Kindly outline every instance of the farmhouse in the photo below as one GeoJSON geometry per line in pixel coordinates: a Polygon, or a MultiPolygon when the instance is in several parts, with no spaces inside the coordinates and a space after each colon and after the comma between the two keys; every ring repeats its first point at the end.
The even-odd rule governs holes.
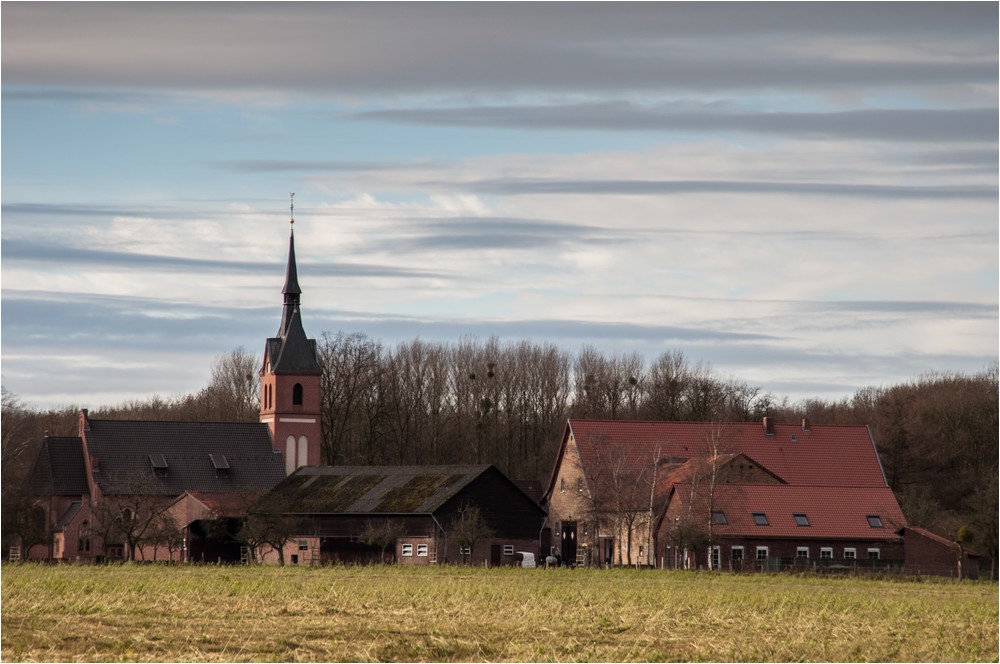
{"type": "Polygon", "coordinates": [[[292,525],[294,533],[287,545],[285,559],[293,563],[360,563],[392,559],[403,565],[421,565],[444,562],[497,566],[513,564],[524,550],[535,554],[545,514],[539,504],[492,465],[469,466],[334,466],[302,468],[278,484],[268,497],[292,525]]]}
{"type": "Polygon", "coordinates": [[[765,417],[762,423],[707,423],[568,420],[544,500],[556,542],[554,548],[564,559],[587,565],[614,564],[680,567],[776,569],[785,566],[902,566],[904,557],[903,537],[897,532],[906,525],[903,513],[886,481],[870,431],[864,426],[847,426],[778,424],[765,417]]]}

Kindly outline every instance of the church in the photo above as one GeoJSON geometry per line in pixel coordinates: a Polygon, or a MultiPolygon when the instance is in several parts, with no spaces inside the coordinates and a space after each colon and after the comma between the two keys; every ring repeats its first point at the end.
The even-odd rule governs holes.
{"type": "Polygon", "coordinates": [[[85,408],[79,412],[79,428],[77,437],[46,437],[24,489],[36,499],[36,513],[43,512],[48,542],[31,546],[23,555],[30,560],[117,559],[209,561],[238,559],[239,548],[234,541],[224,547],[210,531],[212,522],[240,519],[250,504],[302,466],[320,466],[321,439],[320,410],[321,371],[314,340],[307,337],[302,320],[293,231],[290,235],[280,323],[276,337],[266,339],[260,377],[260,414],[259,423],[138,421],[92,419],[85,408]]]}
{"type": "Polygon", "coordinates": [[[387,548],[398,564],[427,564],[451,561],[495,566],[518,564],[526,552],[537,553],[545,512],[532,493],[491,466],[321,467],[321,369],[315,340],[307,337],[302,318],[293,229],[290,233],[281,317],[276,337],[266,339],[260,373],[260,411],[257,423],[106,420],[91,418],[87,410],[80,410],[77,437],[46,437],[24,488],[35,500],[36,521],[44,523],[45,542],[26,543],[25,559],[96,561],[123,560],[194,562],[288,562],[295,564],[384,561],[387,548]],[[285,506],[264,516],[286,533],[252,544],[239,533],[244,524],[259,516],[269,500],[285,506]],[[459,539],[454,528],[472,506],[482,525],[478,543],[459,539]],[[393,532],[392,540],[378,547],[365,541],[373,523],[393,532]]]}

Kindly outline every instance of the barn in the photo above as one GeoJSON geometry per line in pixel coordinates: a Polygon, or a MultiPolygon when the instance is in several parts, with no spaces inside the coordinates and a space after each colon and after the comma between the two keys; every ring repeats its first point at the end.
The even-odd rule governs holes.
{"type": "Polygon", "coordinates": [[[294,526],[294,534],[287,546],[285,561],[300,564],[395,562],[405,565],[452,563],[497,566],[514,564],[525,550],[537,555],[545,513],[537,501],[492,465],[465,466],[341,466],[303,467],[277,485],[267,497],[294,526]]]}

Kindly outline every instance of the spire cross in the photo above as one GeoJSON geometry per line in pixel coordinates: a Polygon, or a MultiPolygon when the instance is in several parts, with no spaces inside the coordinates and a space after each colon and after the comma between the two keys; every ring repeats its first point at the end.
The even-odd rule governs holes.
{"type": "Polygon", "coordinates": [[[294,223],[294,199],[295,193],[291,191],[290,196],[290,224],[293,225],[294,223]]]}

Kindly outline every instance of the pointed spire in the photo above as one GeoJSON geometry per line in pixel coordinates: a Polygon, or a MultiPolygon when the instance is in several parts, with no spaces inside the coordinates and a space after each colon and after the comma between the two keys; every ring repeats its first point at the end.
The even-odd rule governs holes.
{"type": "Polygon", "coordinates": [[[286,295],[286,305],[288,302],[288,295],[300,295],[301,291],[297,279],[297,272],[294,249],[294,198],[295,194],[293,191],[290,195],[290,235],[288,265],[286,271],[286,281],[282,292],[286,295]]]}
{"type": "MultiPolygon", "coordinates": [[[[300,303],[301,289],[298,283],[297,270],[294,247],[294,231],[292,226],[290,230],[289,249],[285,283],[282,291],[284,300],[281,323],[278,333],[279,337],[285,337],[291,320],[300,303]]],[[[294,192],[290,194],[291,199],[290,208],[290,226],[294,225],[294,192]]]]}

